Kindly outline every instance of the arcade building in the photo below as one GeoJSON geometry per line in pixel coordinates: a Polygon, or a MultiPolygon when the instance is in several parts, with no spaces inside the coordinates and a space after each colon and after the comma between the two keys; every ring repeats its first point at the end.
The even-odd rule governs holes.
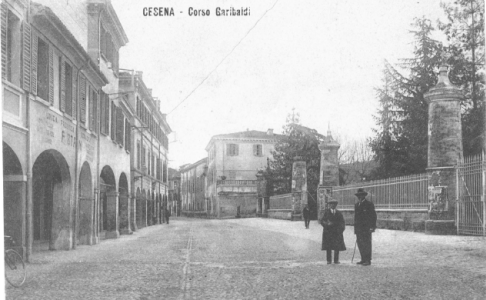
{"type": "Polygon", "coordinates": [[[2,0],[1,7],[3,123],[4,223],[5,234],[13,237],[17,249],[27,260],[33,252],[41,250],[69,250],[81,245],[94,245],[103,239],[116,238],[121,234],[128,234],[141,227],[161,222],[159,209],[163,204],[164,184],[167,180],[167,136],[171,129],[159,111],[160,107],[151,100],[144,107],[145,119],[141,119],[142,110],[132,94],[123,91],[120,85],[123,77],[119,69],[119,49],[129,41],[109,0],[75,0],[67,2],[52,0],[2,0]],[[142,159],[139,142],[147,150],[142,159]],[[138,128],[145,128],[142,139],[138,133],[138,128]],[[143,180],[146,190],[140,188],[143,180]],[[136,196],[145,192],[145,197],[136,196]],[[146,171],[150,165],[152,170],[146,171]]]}

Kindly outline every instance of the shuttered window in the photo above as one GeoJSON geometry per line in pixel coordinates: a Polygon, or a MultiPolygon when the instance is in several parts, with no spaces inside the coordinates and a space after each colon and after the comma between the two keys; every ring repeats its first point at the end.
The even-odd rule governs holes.
{"type": "MultiPolygon", "coordinates": [[[[20,52],[22,51],[20,47],[21,43],[20,26],[21,23],[19,18],[7,8],[6,3],[1,3],[1,42],[2,64],[2,79],[5,79],[14,84],[20,87],[20,80],[21,76],[20,71],[20,52]]],[[[30,42],[28,46],[30,49],[30,42]]]]}
{"type": "Polygon", "coordinates": [[[140,169],[141,167],[140,163],[141,155],[140,141],[138,141],[137,144],[137,160],[136,165],[137,163],[137,169],[140,169]]]}
{"type": "Polygon", "coordinates": [[[124,141],[124,116],[121,108],[117,107],[116,110],[116,142],[121,145],[123,145],[124,141]]]}
{"type": "Polygon", "coordinates": [[[37,58],[36,56],[37,64],[37,95],[45,101],[49,101],[49,47],[47,43],[43,40],[41,38],[37,38],[37,58]]]}
{"type": "Polygon", "coordinates": [[[111,127],[110,129],[111,135],[110,135],[112,140],[115,141],[116,125],[116,107],[114,103],[112,101],[111,106],[111,127]]]}
{"type": "Polygon", "coordinates": [[[110,120],[109,122],[110,110],[110,104],[109,95],[104,93],[105,103],[105,112],[104,110],[105,119],[104,117],[105,123],[105,134],[108,135],[109,133],[109,128],[110,120]]]}
{"type": "MultiPolygon", "coordinates": [[[[65,62],[65,66],[64,70],[65,70],[64,74],[65,78],[65,111],[68,115],[72,116],[73,111],[72,108],[73,100],[72,96],[73,90],[73,72],[72,68],[69,64],[65,62]]],[[[39,86],[40,88],[40,83],[39,86]]]]}
{"type": "MultiPolygon", "coordinates": [[[[27,23],[23,21],[22,30],[22,57],[23,55],[22,64],[22,88],[30,93],[31,90],[31,61],[32,56],[31,51],[32,40],[31,31],[31,26],[27,23]]],[[[3,8],[4,3],[2,3],[3,8]]]]}
{"type": "Polygon", "coordinates": [[[127,118],[125,121],[125,150],[129,151],[130,153],[131,143],[131,127],[129,122],[127,118]]]}
{"type": "Polygon", "coordinates": [[[238,148],[238,144],[227,144],[227,156],[238,156],[239,149],[238,148]]]}
{"type": "Polygon", "coordinates": [[[105,110],[105,100],[106,102],[105,94],[101,89],[100,92],[100,98],[99,96],[100,102],[100,133],[105,134],[106,134],[106,130],[105,117],[106,119],[105,110]]]}
{"type": "Polygon", "coordinates": [[[260,144],[256,144],[254,145],[253,146],[253,152],[254,156],[262,156],[263,154],[262,149],[262,145],[260,144]]]}
{"type": "Polygon", "coordinates": [[[98,130],[97,126],[98,112],[98,94],[96,90],[95,89],[91,89],[91,95],[90,99],[92,109],[91,107],[90,109],[91,113],[90,120],[91,127],[90,127],[92,131],[97,132],[98,130]]]}
{"type": "Polygon", "coordinates": [[[80,111],[80,120],[81,124],[85,125],[86,123],[86,108],[87,104],[86,97],[87,92],[86,91],[86,81],[85,77],[82,75],[80,76],[79,85],[79,91],[80,111]]]}

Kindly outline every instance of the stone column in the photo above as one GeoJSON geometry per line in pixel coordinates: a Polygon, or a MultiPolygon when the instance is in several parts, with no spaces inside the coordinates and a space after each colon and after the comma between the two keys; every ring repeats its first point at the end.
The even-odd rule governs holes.
{"type": "Polygon", "coordinates": [[[462,136],[461,113],[460,101],[464,98],[462,91],[450,83],[448,76],[448,70],[447,66],[440,66],[438,84],[424,95],[426,100],[429,104],[428,125],[428,161],[429,187],[429,220],[426,221],[425,228],[426,233],[435,234],[451,234],[455,233],[455,224],[454,220],[455,208],[453,201],[456,195],[456,176],[454,167],[463,160],[462,136]]]}
{"type": "Polygon", "coordinates": [[[118,210],[119,192],[107,192],[107,219],[108,229],[106,233],[106,238],[118,238],[120,234],[119,233],[119,214],[118,210]]]}
{"type": "Polygon", "coordinates": [[[94,199],[93,220],[92,237],[91,241],[92,245],[98,244],[99,242],[99,210],[100,194],[100,190],[96,188],[94,190],[94,194],[95,198],[94,199]]]}
{"type": "Polygon", "coordinates": [[[131,226],[131,221],[130,223],[131,218],[130,199],[129,194],[125,193],[127,194],[120,194],[119,198],[121,211],[119,212],[120,214],[120,218],[119,222],[120,226],[120,233],[123,234],[130,234],[132,233],[131,226]]]}
{"type": "Polygon", "coordinates": [[[135,195],[133,193],[131,196],[130,208],[131,206],[131,212],[130,216],[131,228],[133,231],[137,231],[138,230],[137,225],[137,212],[136,205],[137,199],[135,195]]]}
{"type": "Polygon", "coordinates": [[[302,207],[307,204],[307,185],[306,162],[300,157],[295,157],[294,160],[292,170],[292,187],[291,191],[293,200],[292,205],[291,220],[302,220],[302,207]]]}
{"type": "Polygon", "coordinates": [[[330,130],[328,130],[327,135],[319,145],[319,150],[321,151],[320,172],[320,179],[318,189],[318,202],[317,206],[318,212],[318,220],[320,220],[322,216],[323,212],[327,205],[327,202],[332,195],[332,187],[339,186],[339,178],[338,155],[338,149],[340,148],[340,144],[335,141],[332,137],[330,130]]]}

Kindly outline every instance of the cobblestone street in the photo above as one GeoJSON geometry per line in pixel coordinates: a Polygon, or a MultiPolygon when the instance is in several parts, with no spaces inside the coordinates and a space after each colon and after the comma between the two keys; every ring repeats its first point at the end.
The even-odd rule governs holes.
{"type": "Polygon", "coordinates": [[[358,250],[351,264],[354,242],[353,227],[347,227],[345,233],[346,251],[341,254],[341,265],[326,265],[325,252],[320,250],[320,238],[322,230],[315,221],[311,222],[310,229],[306,230],[303,223],[269,219],[202,220],[196,219],[174,218],[171,223],[144,228],[131,235],[114,240],[106,240],[95,246],[80,246],[74,251],[53,251],[35,253],[28,267],[28,279],[22,288],[6,287],[7,299],[332,299],[482,299],[486,293],[486,239],[478,237],[450,236],[431,236],[419,233],[384,230],[377,230],[373,237],[373,264],[367,268],[354,264],[360,259],[358,250]]]}

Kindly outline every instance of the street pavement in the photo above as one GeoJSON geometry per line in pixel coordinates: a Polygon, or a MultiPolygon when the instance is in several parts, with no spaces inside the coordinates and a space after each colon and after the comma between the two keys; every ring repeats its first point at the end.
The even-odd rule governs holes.
{"type": "Polygon", "coordinates": [[[253,218],[245,219],[214,220],[171,218],[171,223],[144,228],[131,235],[125,235],[113,240],[105,240],[94,246],[79,246],[74,251],[47,251],[35,253],[28,265],[28,279],[22,288],[5,287],[6,299],[255,299],[486,299],[486,237],[446,236],[432,236],[419,233],[378,229],[373,236],[373,258],[371,266],[362,266],[354,264],[360,260],[358,249],[351,264],[355,239],[352,227],[346,227],[344,236],[347,250],[341,253],[341,264],[326,265],[325,252],[320,250],[322,228],[315,221],[311,222],[310,229],[305,229],[303,222],[253,218]]]}

